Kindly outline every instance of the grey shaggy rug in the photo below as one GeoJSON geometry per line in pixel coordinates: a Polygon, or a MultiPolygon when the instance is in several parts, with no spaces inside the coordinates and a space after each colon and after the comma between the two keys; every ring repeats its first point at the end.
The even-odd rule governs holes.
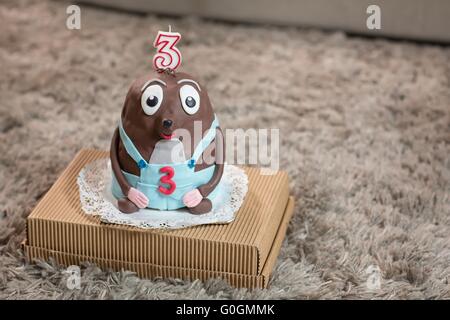
{"type": "Polygon", "coordinates": [[[339,299],[358,298],[442,299],[450,297],[450,48],[428,45],[349,37],[343,34],[300,29],[237,25],[190,19],[177,20],[152,16],[142,16],[82,6],[82,30],[72,31],[65,29],[66,3],[41,1],[5,1],[0,6],[0,264],[0,299],[125,299],[212,298],[339,299]],[[206,85],[224,128],[281,128],[281,167],[291,175],[291,191],[297,203],[269,288],[264,290],[233,289],[220,280],[186,282],[178,280],[144,280],[129,272],[103,272],[90,263],[83,266],[81,290],[68,290],[64,270],[51,261],[26,264],[19,244],[23,240],[26,217],[78,151],[85,147],[107,149],[130,81],[151,68],[152,42],[157,31],[170,24],[182,34],[183,69],[199,76],[206,85]],[[381,270],[380,289],[367,286],[370,267],[381,270]]]}

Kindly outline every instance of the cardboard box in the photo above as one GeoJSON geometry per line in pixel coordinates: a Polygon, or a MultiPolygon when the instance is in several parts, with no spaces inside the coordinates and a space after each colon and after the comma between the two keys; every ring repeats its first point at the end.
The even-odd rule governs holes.
{"type": "Polygon", "coordinates": [[[258,168],[245,168],[249,181],[249,188],[245,200],[234,221],[230,224],[198,226],[184,229],[171,230],[141,229],[127,226],[102,223],[99,218],[87,215],[81,209],[76,179],[79,172],[88,162],[108,156],[108,152],[92,150],[81,150],[39,203],[27,219],[27,239],[24,244],[25,255],[31,260],[38,258],[47,259],[52,256],[59,263],[66,266],[88,261],[95,263],[104,268],[134,270],[140,277],[168,277],[205,280],[212,277],[219,277],[228,281],[231,285],[250,288],[267,286],[270,274],[276,261],[289,220],[292,214],[294,201],[289,195],[287,173],[279,172],[273,175],[261,175],[258,168]]]}

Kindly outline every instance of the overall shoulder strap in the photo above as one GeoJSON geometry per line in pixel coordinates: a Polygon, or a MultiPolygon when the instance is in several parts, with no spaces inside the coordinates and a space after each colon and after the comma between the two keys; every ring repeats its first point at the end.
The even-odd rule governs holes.
{"type": "Polygon", "coordinates": [[[120,137],[125,148],[127,152],[133,160],[137,163],[138,167],[142,169],[148,165],[147,161],[143,158],[135,146],[132,141],[128,136],[125,131],[122,124],[122,120],[119,123],[119,131],[120,137]]]}
{"type": "Polygon", "coordinates": [[[216,128],[219,127],[219,123],[217,118],[214,114],[214,119],[208,132],[202,139],[197,146],[190,160],[191,164],[197,161],[203,153],[205,149],[209,146],[214,139],[216,135],[216,128]]]}

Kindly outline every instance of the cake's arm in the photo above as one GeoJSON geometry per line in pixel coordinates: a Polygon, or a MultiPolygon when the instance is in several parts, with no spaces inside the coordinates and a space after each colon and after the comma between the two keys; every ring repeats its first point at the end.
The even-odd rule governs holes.
{"type": "Polygon", "coordinates": [[[220,127],[216,128],[215,147],[215,163],[216,163],[214,172],[209,182],[199,187],[198,189],[202,196],[205,198],[214,190],[220,181],[222,177],[224,168],[225,156],[225,143],[223,133],[220,127]]]}
{"type": "Polygon", "coordinates": [[[125,177],[122,171],[121,170],[120,165],[118,159],[118,147],[120,139],[119,135],[119,131],[117,127],[113,135],[111,143],[110,152],[110,157],[112,170],[121,189],[123,194],[126,196],[128,196],[129,191],[131,187],[125,177]]]}

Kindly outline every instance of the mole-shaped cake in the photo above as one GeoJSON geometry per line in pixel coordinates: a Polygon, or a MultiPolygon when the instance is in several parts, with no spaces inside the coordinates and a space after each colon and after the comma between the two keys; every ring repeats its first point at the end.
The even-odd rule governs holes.
{"type": "Polygon", "coordinates": [[[194,76],[168,68],[159,67],[134,81],[130,87],[124,103],[119,124],[113,134],[110,150],[110,157],[113,176],[112,181],[112,192],[117,201],[118,209],[124,213],[133,213],[144,208],[164,210],[174,210],[186,207],[193,214],[202,214],[211,211],[213,199],[219,191],[224,168],[225,148],[223,135],[206,90],[194,76]]]}

